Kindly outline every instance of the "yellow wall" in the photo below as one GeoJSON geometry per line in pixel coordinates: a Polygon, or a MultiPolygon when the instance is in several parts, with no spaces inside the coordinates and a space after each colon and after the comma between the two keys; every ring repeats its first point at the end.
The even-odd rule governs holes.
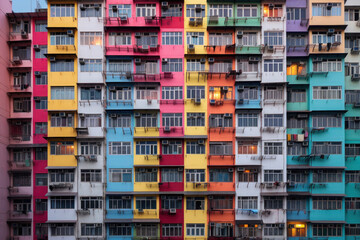
{"type": "MultiPolygon", "coordinates": [[[[205,239],[208,234],[207,219],[207,208],[208,202],[207,204],[207,199],[205,196],[205,205],[204,210],[186,210],[186,200],[185,198],[184,205],[184,226],[185,230],[184,233],[185,237],[189,237],[186,234],[186,224],[190,223],[194,223],[205,224],[205,239]]],[[[202,239],[202,237],[196,237],[196,239],[202,239]]],[[[195,237],[191,238],[194,239],[194,238],[195,237]]]]}
{"type": "Polygon", "coordinates": [[[69,0],[55,1],[57,0],[48,0],[48,17],[47,15],[48,23],[48,27],[53,28],[76,28],[77,26],[77,18],[78,14],[77,7],[77,1],[69,0]],[[74,13],[74,17],[51,17],[50,12],[50,8],[51,4],[74,4],[74,9],[75,7],[74,13]]]}
{"type": "MultiPolygon", "coordinates": [[[[144,211],[143,213],[139,213],[137,209],[136,208],[136,198],[139,196],[135,196],[133,202],[134,200],[133,205],[135,206],[134,209],[134,218],[137,219],[155,219],[159,218],[159,195],[157,195],[156,198],[156,209],[146,209],[142,210],[144,211]]],[[[148,194],[147,196],[149,196],[148,194]]]]}
{"type": "Polygon", "coordinates": [[[58,139],[54,138],[54,139],[49,140],[48,147],[48,166],[77,166],[77,161],[75,157],[76,154],[77,156],[77,141],[74,140],[76,139],[58,139]],[[58,141],[73,141],[74,143],[74,155],[50,155],[50,141],[58,141]]]}
{"type": "Polygon", "coordinates": [[[309,0],[309,4],[310,8],[309,13],[309,25],[325,25],[334,26],[334,23],[336,23],[336,25],[343,25],[345,24],[344,13],[344,0],[309,0]],[[338,3],[341,2],[341,16],[312,16],[312,4],[315,3],[338,3]]]}

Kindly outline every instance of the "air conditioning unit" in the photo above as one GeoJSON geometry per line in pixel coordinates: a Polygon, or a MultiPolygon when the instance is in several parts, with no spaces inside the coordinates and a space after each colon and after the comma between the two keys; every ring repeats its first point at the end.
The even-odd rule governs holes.
{"type": "Polygon", "coordinates": [[[232,168],[228,168],[228,172],[233,172],[235,170],[232,168]]]}
{"type": "Polygon", "coordinates": [[[139,214],[140,213],[144,213],[144,210],[142,209],[138,209],[139,214]]]}
{"type": "Polygon", "coordinates": [[[274,46],[273,45],[269,45],[268,47],[267,45],[267,50],[271,52],[274,51],[274,46]]]}
{"type": "Polygon", "coordinates": [[[237,104],[244,104],[244,99],[238,99],[237,104]]]}
{"type": "Polygon", "coordinates": [[[265,184],[266,188],[273,188],[274,187],[274,183],[267,183],[265,184]]]}
{"type": "Polygon", "coordinates": [[[232,116],[232,114],[230,113],[225,113],[224,116],[226,118],[231,118],[232,116]]]}
{"type": "Polygon", "coordinates": [[[242,31],[238,31],[237,34],[237,38],[242,38],[243,36],[243,32],[242,31]]]}
{"type": "Polygon", "coordinates": [[[294,146],[294,142],[287,142],[287,146],[294,146]]]}
{"type": "Polygon", "coordinates": [[[125,22],[123,21],[127,21],[128,17],[124,15],[120,16],[120,21],[125,22]]]}
{"type": "Polygon", "coordinates": [[[101,85],[95,85],[95,90],[101,90],[102,86],[101,88],[101,85]]]}
{"type": "Polygon", "coordinates": [[[175,208],[171,208],[169,211],[169,213],[174,214],[176,214],[176,209],[175,208]]]}
{"type": "Polygon", "coordinates": [[[39,77],[37,76],[41,76],[41,72],[40,71],[36,71],[34,72],[35,76],[39,77]]]}
{"type": "Polygon", "coordinates": [[[280,223],[279,226],[280,229],[284,229],[285,228],[285,224],[284,223],[280,223]]]}
{"type": "Polygon", "coordinates": [[[169,141],[167,140],[162,140],[162,145],[169,145],[169,141]]]}
{"type": "Polygon", "coordinates": [[[12,24],[16,24],[16,19],[13,18],[9,20],[9,23],[12,24]]]}
{"type": "Polygon", "coordinates": [[[335,29],[328,29],[327,35],[328,34],[329,35],[333,35],[335,33],[335,29]]]}
{"type": "Polygon", "coordinates": [[[161,2],[161,7],[165,9],[168,8],[168,2],[164,1],[165,2],[161,2]]]}
{"type": "Polygon", "coordinates": [[[200,105],[201,103],[201,99],[200,98],[196,98],[194,102],[196,105],[200,105]]]}
{"type": "Polygon", "coordinates": [[[147,45],[142,45],[142,50],[148,50],[149,48],[149,46],[147,45]]]}
{"type": "Polygon", "coordinates": [[[183,170],[183,168],[179,167],[178,170],[178,172],[182,172],[183,170]]]}
{"type": "Polygon", "coordinates": [[[210,105],[215,105],[216,104],[216,100],[214,99],[210,99],[210,105]]]}
{"type": "Polygon", "coordinates": [[[199,140],[196,142],[200,145],[204,145],[205,144],[205,140],[199,140]]]}
{"type": "Polygon", "coordinates": [[[354,80],[359,80],[360,78],[360,74],[353,74],[351,79],[354,80]]]}
{"type": "Polygon", "coordinates": [[[354,121],[360,121],[360,117],[356,117],[355,116],[354,121]]]}
{"type": "Polygon", "coordinates": [[[49,60],[51,62],[55,62],[56,60],[56,58],[54,57],[50,57],[49,60]]]}
{"type": "Polygon", "coordinates": [[[302,141],[302,146],[306,147],[309,146],[309,142],[308,141],[304,141],[303,143],[302,141]]]}
{"type": "Polygon", "coordinates": [[[141,37],[141,33],[140,32],[136,32],[135,34],[135,38],[140,38],[141,37]]]}
{"type": "Polygon", "coordinates": [[[242,86],[238,86],[237,89],[239,91],[244,91],[245,87],[244,85],[240,85],[242,86]]]}
{"type": "Polygon", "coordinates": [[[94,4],[94,8],[97,10],[99,10],[101,6],[101,4],[94,4]]]}
{"type": "Polygon", "coordinates": [[[84,113],[80,113],[78,114],[80,118],[85,118],[85,114],[84,113]]]}
{"type": "Polygon", "coordinates": [[[38,102],[39,101],[42,99],[39,97],[34,97],[34,101],[38,102]]]}
{"type": "Polygon", "coordinates": [[[260,58],[258,57],[249,57],[249,62],[259,62],[260,60],[260,58]]]}
{"type": "Polygon", "coordinates": [[[297,118],[300,119],[304,119],[308,118],[308,114],[297,114],[297,118]]]}
{"type": "Polygon", "coordinates": [[[90,155],[89,160],[90,161],[97,161],[97,156],[95,155],[90,155]]]}
{"type": "Polygon", "coordinates": [[[141,58],[135,58],[135,64],[141,64],[141,58]]]}
{"type": "Polygon", "coordinates": [[[66,113],[64,112],[60,112],[59,115],[61,117],[65,117],[66,115],[66,113]]]}
{"type": "Polygon", "coordinates": [[[19,72],[14,72],[13,75],[15,77],[19,77],[20,76],[19,72]]]}
{"type": "Polygon", "coordinates": [[[167,64],[168,63],[168,59],[167,58],[163,58],[162,61],[163,64],[167,64]]]}
{"type": "Polygon", "coordinates": [[[74,31],[72,30],[67,30],[67,35],[72,36],[74,35],[74,31]]]}
{"type": "Polygon", "coordinates": [[[201,58],[200,61],[200,63],[205,63],[206,62],[206,58],[201,58]]]}
{"type": "Polygon", "coordinates": [[[245,170],[246,169],[242,167],[238,167],[237,170],[239,172],[244,172],[245,170]]]}
{"type": "Polygon", "coordinates": [[[109,86],[109,91],[116,91],[116,87],[114,86],[109,86]]]}
{"type": "Polygon", "coordinates": [[[156,168],[152,168],[152,172],[158,172],[158,169],[156,168]]]}
{"type": "Polygon", "coordinates": [[[117,116],[117,114],[110,114],[109,116],[112,118],[116,118],[117,116]]]}
{"type": "Polygon", "coordinates": [[[167,133],[171,132],[171,127],[169,126],[165,126],[164,128],[164,132],[168,132],[167,133]]]}
{"type": "Polygon", "coordinates": [[[135,112],[134,115],[134,117],[138,117],[137,118],[141,116],[142,115],[138,112],[135,112]]]}
{"type": "Polygon", "coordinates": [[[80,58],[79,61],[79,62],[81,65],[85,65],[85,59],[84,58],[80,58]]]}
{"type": "Polygon", "coordinates": [[[25,38],[29,35],[28,34],[26,31],[22,30],[21,32],[21,36],[24,38],[25,38]]]}
{"type": "Polygon", "coordinates": [[[88,6],[88,4],[81,4],[80,7],[81,10],[85,10],[88,6]]]}
{"type": "Polygon", "coordinates": [[[13,62],[18,63],[22,62],[21,61],[21,60],[19,56],[14,56],[13,58],[13,62]]]}
{"type": "Polygon", "coordinates": [[[34,50],[38,52],[40,51],[40,46],[38,45],[34,45],[34,50]]]}
{"type": "Polygon", "coordinates": [[[356,53],[358,53],[360,50],[360,48],[358,47],[353,47],[351,51],[351,52],[356,53]]]}
{"type": "Polygon", "coordinates": [[[213,58],[208,58],[208,62],[210,63],[214,63],[215,61],[215,59],[213,58]]]}
{"type": "Polygon", "coordinates": [[[195,12],[201,12],[202,10],[202,9],[201,5],[196,5],[195,10],[195,12]]]}
{"type": "Polygon", "coordinates": [[[118,10],[118,9],[117,5],[113,5],[112,7],[112,11],[115,12],[119,11],[118,10]]]}
{"type": "Polygon", "coordinates": [[[188,50],[194,50],[195,48],[194,44],[188,44],[188,50]]]}
{"type": "Polygon", "coordinates": [[[323,60],[323,58],[315,58],[314,57],[313,62],[322,62],[323,60]]]}

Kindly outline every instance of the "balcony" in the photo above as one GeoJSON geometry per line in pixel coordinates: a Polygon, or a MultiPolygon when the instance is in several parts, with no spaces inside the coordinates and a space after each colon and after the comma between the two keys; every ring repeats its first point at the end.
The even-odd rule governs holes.
{"type": "Polygon", "coordinates": [[[75,13],[74,17],[54,17],[48,16],[48,20],[47,27],[50,28],[71,28],[76,29],[77,27],[77,11],[75,11],[75,13]]]}
{"type": "Polygon", "coordinates": [[[157,16],[137,17],[130,17],[126,14],[123,14],[116,17],[108,17],[104,18],[105,26],[106,28],[119,27],[146,27],[159,28],[160,26],[167,25],[165,26],[171,25],[176,26],[174,25],[179,25],[181,20],[183,20],[183,18],[179,17],[157,16]]]}
{"type": "Polygon", "coordinates": [[[9,42],[12,43],[28,41],[31,41],[32,39],[32,34],[25,31],[22,31],[18,32],[10,32],[9,37],[9,42]]]}
{"type": "Polygon", "coordinates": [[[223,54],[230,55],[235,53],[235,44],[230,44],[228,45],[212,45],[204,46],[207,51],[207,54],[220,54],[225,55],[223,54]]]}
{"type": "Polygon", "coordinates": [[[9,65],[8,69],[12,70],[13,69],[21,69],[21,70],[26,68],[27,69],[31,69],[32,67],[32,61],[29,59],[23,58],[19,56],[13,56],[11,60],[10,61],[11,64],[9,65]]]}
{"type": "Polygon", "coordinates": [[[262,46],[250,46],[236,45],[235,52],[237,54],[245,54],[243,55],[250,54],[262,54],[262,46]]]}
{"type": "Polygon", "coordinates": [[[27,169],[31,169],[32,165],[32,160],[30,159],[21,159],[21,161],[19,161],[9,160],[8,163],[11,170],[16,170],[27,169]]]}
{"type": "Polygon", "coordinates": [[[73,100],[49,100],[48,103],[48,111],[76,111],[78,106],[77,103],[77,101],[73,100]]]}
{"type": "Polygon", "coordinates": [[[329,54],[340,53],[344,53],[345,51],[345,50],[342,43],[340,42],[336,42],[332,43],[328,43],[310,44],[309,47],[309,54],[329,54]]]}
{"type": "Polygon", "coordinates": [[[261,18],[259,17],[224,17],[212,16],[208,16],[207,19],[208,19],[208,23],[207,27],[209,28],[214,27],[260,27],[261,25],[261,18]]]}
{"type": "Polygon", "coordinates": [[[11,119],[10,128],[10,140],[15,143],[19,143],[28,142],[32,141],[31,128],[31,123],[30,121],[12,120],[11,119]]]}
{"type": "Polygon", "coordinates": [[[151,166],[152,165],[159,165],[160,159],[161,159],[161,155],[135,155],[134,158],[134,165],[144,166],[147,165],[151,166]]]}
{"type": "Polygon", "coordinates": [[[309,52],[309,46],[307,45],[302,46],[296,45],[298,46],[287,46],[287,56],[290,57],[303,57],[308,56],[309,52]]]}
{"type": "Polygon", "coordinates": [[[74,54],[74,56],[77,52],[76,46],[74,45],[48,45],[48,54],[74,54]]]}
{"type": "Polygon", "coordinates": [[[28,210],[18,211],[14,210],[10,210],[9,213],[9,220],[12,221],[31,221],[33,216],[33,214],[32,212],[28,210]]]}

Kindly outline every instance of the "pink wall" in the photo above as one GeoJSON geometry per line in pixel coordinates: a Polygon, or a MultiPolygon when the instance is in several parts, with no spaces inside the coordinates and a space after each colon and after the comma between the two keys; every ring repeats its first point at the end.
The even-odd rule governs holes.
{"type": "Polygon", "coordinates": [[[10,88],[10,77],[7,68],[9,64],[10,55],[8,46],[7,41],[9,38],[9,27],[6,15],[5,14],[11,11],[11,2],[8,0],[2,0],[0,3],[0,50],[1,54],[0,63],[0,73],[2,81],[0,85],[0,126],[1,124],[0,133],[0,154],[1,158],[0,165],[0,204],[1,208],[0,215],[0,231],[2,238],[6,239],[9,235],[9,231],[8,226],[6,222],[8,215],[9,206],[9,202],[7,198],[8,193],[7,189],[9,185],[9,176],[7,172],[9,166],[7,162],[9,159],[9,155],[7,150],[7,146],[9,143],[9,126],[7,120],[9,116],[9,99],[7,93],[10,88]]]}

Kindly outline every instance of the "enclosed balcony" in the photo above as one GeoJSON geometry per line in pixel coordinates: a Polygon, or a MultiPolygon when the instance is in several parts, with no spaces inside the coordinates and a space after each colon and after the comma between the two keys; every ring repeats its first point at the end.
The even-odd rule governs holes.
{"type": "Polygon", "coordinates": [[[309,4],[311,7],[308,8],[310,9],[309,16],[309,25],[310,27],[315,26],[333,26],[335,22],[337,24],[335,25],[343,26],[345,25],[344,16],[344,1],[340,1],[336,2],[333,1],[329,2],[323,0],[321,1],[310,1],[309,4]]]}
{"type": "Polygon", "coordinates": [[[135,89],[136,96],[134,100],[134,109],[142,109],[146,110],[155,109],[159,109],[160,105],[159,90],[157,86],[151,86],[147,85],[149,86],[137,86],[135,89]]]}
{"type": "Polygon", "coordinates": [[[16,169],[20,170],[21,169],[30,169],[32,165],[32,152],[30,148],[24,148],[20,149],[12,149],[10,157],[10,160],[8,161],[10,169],[16,170],[16,169]]]}
{"type": "MultiPolygon", "coordinates": [[[[71,30],[61,31],[52,31],[49,33],[49,37],[50,43],[48,46],[48,54],[76,54],[77,52],[76,46],[77,38],[76,33],[74,30],[70,29],[71,30]]],[[[96,41],[96,39],[93,40],[96,41]]]]}
{"type": "Polygon", "coordinates": [[[229,86],[226,86],[222,87],[209,87],[209,103],[211,107],[222,106],[222,105],[233,104],[235,103],[235,100],[233,98],[233,87],[229,86]]]}
{"type": "Polygon", "coordinates": [[[345,53],[344,34],[345,36],[343,29],[330,28],[326,30],[321,29],[317,30],[315,30],[315,29],[309,32],[309,40],[310,38],[309,47],[309,54],[328,54],[341,53],[345,53]]]}
{"type": "Polygon", "coordinates": [[[6,13],[10,26],[9,42],[19,42],[30,41],[32,40],[31,25],[31,21],[29,17],[22,13],[6,13]]]}
{"type": "Polygon", "coordinates": [[[12,82],[10,90],[10,93],[32,92],[31,81],[31,73],[29,72],[13,72],[12,75],[12,82]]]}
{"type": "Polygon", "coordinates": [[[25,45],[21,44],[23,45],[13,46],[12,48],[12,52],[10,62],[12,63],[9,65],[9,69],[29,69],[32,67],[31,56],[31,49],[30,45],[25,45]]]}
{"type": "Polygon", "coordinates": [[[74,4],[74,2],[70,1],[65,4],[59,4],[55,1],[49,1],[48,6],[49,9],[48,14],[48,28],[77,28],[77,24],[78,12],[77,4],[74,4]]]}
{"type": "Polygon", "coordinates": [[[17,119],[19,120],[10,120],[10,136],[11,142],[16,143],[28,142],[32,140],[31,127],[31,121],[29,120],[23,120],[17,119]]]}

